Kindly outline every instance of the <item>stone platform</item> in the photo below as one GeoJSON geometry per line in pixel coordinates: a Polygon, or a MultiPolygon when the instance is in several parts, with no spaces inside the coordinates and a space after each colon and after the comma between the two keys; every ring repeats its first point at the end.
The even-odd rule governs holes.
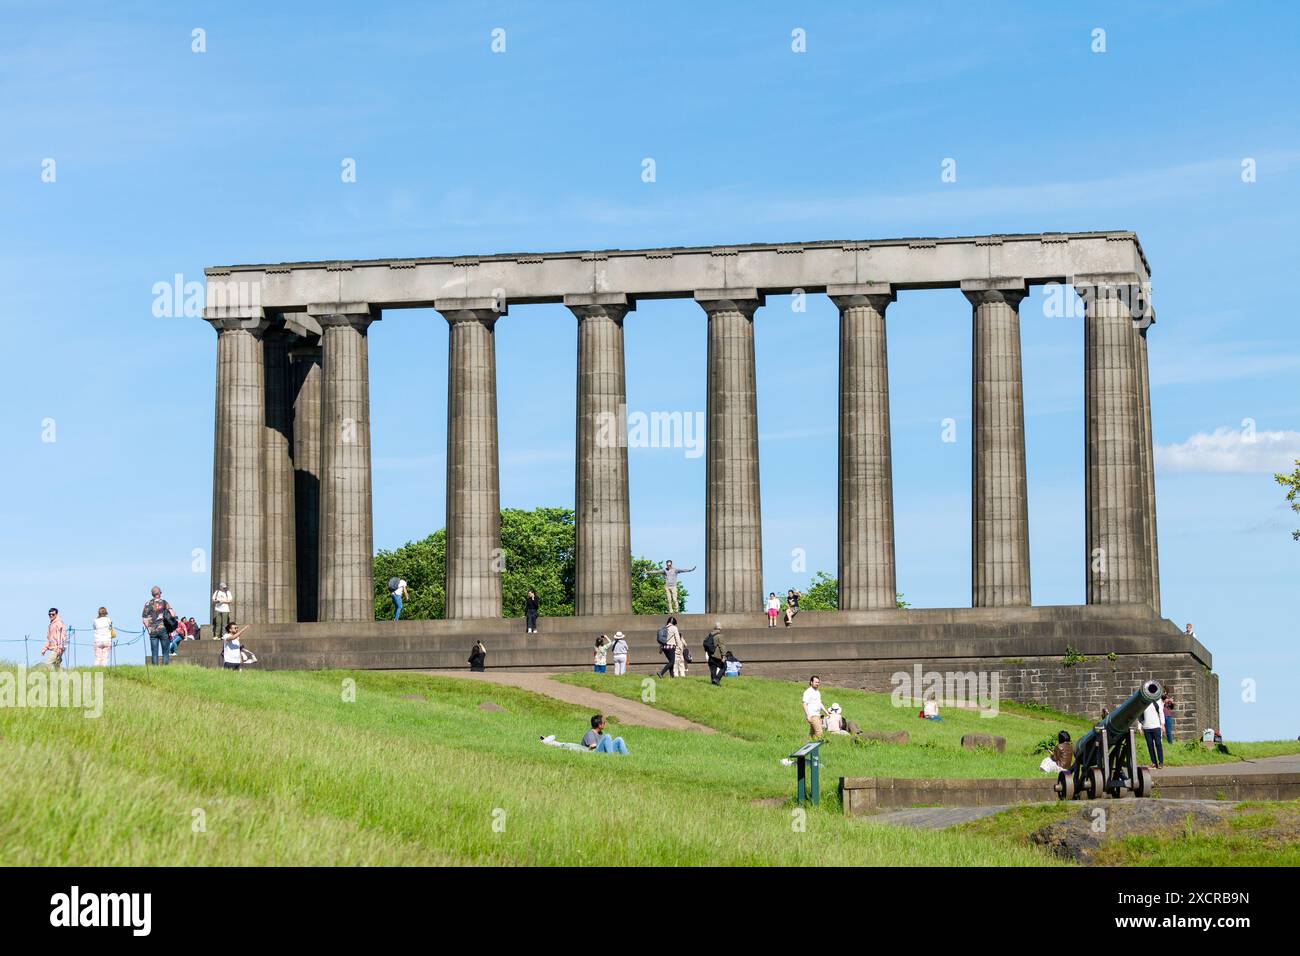
{"type": "MultiPolygon", "coordinates": [[[[1081,606],[802,612],[793,627],[768,628],[761,615],[679,615],[679,624],[696,659],[692,673],[706,673],[701,642],[716,620],[722,623],[729,648],[744,664],[744,674],[803,681],[816,672],[827,685],[890,692],[894,673],[921,671],[997,674],[1001,698],[1036,702],[1071,713],[1094,714],[1116,705],[1148,676],[1160,680],[1180,704],[1175,730],[1183,740],[1218,722],[1217,678],[1210,672],[1212,657],[1200,643],[1141,604],[1081,606]],[[1091,660],[1068,667],[1061,662],[1069,645],[1091,660]]],[[[253,624],[245,639],[265,669],[465,669],[472,644],[481,638],[488,650],[488,670],[541,671],[583,670],[591,666],[594,636],[623,630],[630,645],[630,671],[651,674],[663,665],[654,637],[664,618],[656,616],[592,616],[539,619],[539,634],[525,634],[522,619],[462,621],[372,621],[352,623],[253,624]]],[[[216,665],[219,644],[187,644],[177,661],[216,665]]]]}

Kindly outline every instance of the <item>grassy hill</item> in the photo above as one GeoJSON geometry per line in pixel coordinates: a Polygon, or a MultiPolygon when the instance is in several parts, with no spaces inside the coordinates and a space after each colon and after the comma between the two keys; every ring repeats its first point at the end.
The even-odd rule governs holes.
{"type": "MultiPolygon", "coordinates": [[[[1056,720],[1010,713],[977,725],[1008,737],[1007,755],[950,753],[967,714],[932,729],[899,716],[920,743],[910,748],[828,746],[824,770],[829,799],[800,825],[790,803],[794,772],[777,761],[802,740],[800,725],[788,717],[794,685],[749,678],[726,685],[724,705],[704,679],[660,683],[658,705],[700,710],[696,718],[720,728],[718,734],[611,726],[632,747],[631,759],[565,751],[539,744],[542,733],[577,741],[590,712],[514,688],[413,674],[370,672],[226,672],[179,666],[167,668],[112,668],[106,675],[103,717],[87,720],[79,710],[0,708],[0,865],[459,864],[741,864],[1043,865],[1051,861],[1029,848],[975,833],[920,832],[844,818],[834,796],[834,778],[844,773],[960,772],[1006,775],[1038,758],[1010,755],[1057,728],[1056,720]],[[481,710],[491,700],[507,712],[481,710]],[[343,691],[355,680],[355,701],[343,691]]],[[[601,688],[639,696],[639,680],[605,678],[601,688]]],[[[871,703],[869,695],[836,694],[850,712],[871,703]]]]}

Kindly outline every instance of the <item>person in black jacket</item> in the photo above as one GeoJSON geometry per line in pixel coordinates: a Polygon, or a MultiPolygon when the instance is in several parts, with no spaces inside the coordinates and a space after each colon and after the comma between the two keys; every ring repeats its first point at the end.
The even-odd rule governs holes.
{"type": "Polygon", "coordinates": [[[468,659],[471,671],[481,672],[485,671],[486,649],[481,640],[475,642],[468,659]]]}
{"type": "Polygon", "coordinates": [[[526,633],[537,633],[537,620],[539,612],[539,601],[533,589],[528,590],[525,602],[526,633]]]}

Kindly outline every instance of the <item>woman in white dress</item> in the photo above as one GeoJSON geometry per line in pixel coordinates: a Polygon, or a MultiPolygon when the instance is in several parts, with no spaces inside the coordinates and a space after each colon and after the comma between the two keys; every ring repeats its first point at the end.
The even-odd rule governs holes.
{"type": "Polygon", "coordinates": [[[112,643],[115,633],[112,622],[105,607],[100,607],[96,618],[93,623],[93,643],[96,667],[108,666],[111,652],[112,643]]]}

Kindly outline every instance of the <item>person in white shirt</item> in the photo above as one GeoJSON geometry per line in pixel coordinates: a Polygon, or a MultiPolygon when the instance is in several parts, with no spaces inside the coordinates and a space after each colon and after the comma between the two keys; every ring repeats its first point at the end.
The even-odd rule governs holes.
{"type": "Polygon", "coordinates": [[[222,658],[223,664],[223,669],[240,670],[242,663],[242,645],[240,639],[242,635],[247,629],[249,625],[237,626],[232,622],[228,627],[225,634],[222,658]]]}
{"type": "Polygon", "coordinates": [[[395,615],[394,620],[400,620],[403,604],[408,595],[408,584],[406,580],[399,578],[396,588],[391,591],[391,595],[395,606],[395,615]]]}
{"type": "Polygon", "coordinates": [[[1151,769],[1163,769],[1163,749],[1162,734],[1164,729],[1163,702],[1158,700],[1148,704],[1142,715],[1140,725],[1145,739],[1151,763],[1151,769]]]}
{"type": "Polygon", "coordinates": [[[809,725],[811,738],[820,739],[823,733],[822,716],[827,713],[823,705],[819,689],[820,685],[820,678],[814,674],[810,679],[808,688],[803,692],[802,704],[806,719],[809,725]]]}
{"type": "Polygon", "coordinates": [[[622,631],[617,631],[614,636],[613,644],[611,650],[614,662],[614,675],[626,674],[628,654],[628,644],[622,631]]]}
{"type": "Polygon", "coordinates": [[[777,617],[780,611],[780,602],[775,593],[776,592],[770,592],[766,605],[766,613],[768,617],[768,624],[769,628],[775,628],[777,617]]]}
{"type": "Polygon", "coordinates": [[[112,642],[115,633],[112,622],[105,607],[100,607],[93,623],[93,642],[96,668],[109,665],[112,642]]]}
{"type": "Polygon", "coordinates": [[[220,640],[226,634],[230,621],[231,605],[233,597],[225,582],[221,582],[212,595],[213,609],[212,621],[214,638],[220,640]]]}

